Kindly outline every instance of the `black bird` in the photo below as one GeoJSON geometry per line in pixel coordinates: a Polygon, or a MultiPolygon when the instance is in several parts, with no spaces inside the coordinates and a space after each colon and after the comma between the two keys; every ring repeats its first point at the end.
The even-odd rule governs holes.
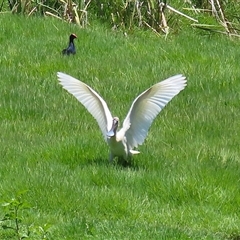
{"type": "Polygon", "coordinates": [[[69,38],[69,44],[68,48],[62,50],[62,54],[65,55],[75,54],[76,52],[75,46],[74,43],[74,39],[78,37],[74,34],[71,34],[69,38]]]}

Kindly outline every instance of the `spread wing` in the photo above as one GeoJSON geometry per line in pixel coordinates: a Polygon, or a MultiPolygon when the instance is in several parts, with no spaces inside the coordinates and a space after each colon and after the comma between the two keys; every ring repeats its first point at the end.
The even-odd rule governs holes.
{"type": "Polygon", "coordinates": [[[107,135],[106,137],[107,132],[111,129],[112,123],[112,116],[106,103],[98,94],[97,92],[96,92],[86,84],[74,78],[69,75],[59,72],[58,72],[57,76],[60,83],[63,87],[65,89],[74,96],[76,97],[79,102],[85,106],[85,107],[92,115],[96,120],[101,130],[105,140],[107,140],[107,135]]]}
{"type": "Polygon", "coordinates": [[[176,75],[154,85],[142,93],[136,98],[132,104],[130,109],[123,123],[123,127],[126,131],[125,135],[127,139],[127,143],[130,149],[132,149],[143,143],[147,135],[149,129],[152,123],[155,118],[159,113],[173,97],[177,95],[180,91],[184,89],[186,85],[186,78],[182,75],[176,75]]]}

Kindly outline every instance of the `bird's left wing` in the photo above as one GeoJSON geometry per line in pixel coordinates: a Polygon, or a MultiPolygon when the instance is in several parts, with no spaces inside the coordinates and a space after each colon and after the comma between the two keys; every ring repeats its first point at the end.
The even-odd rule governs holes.
{"type": "Polygon", "coordinates": [[[182,90],[186,87],[186,78],[182,75],[176,75],[154,85],[139,95],[134,101],[123,123],[123,128],[126,132],[127,143],[130,149],[132,149],[143,143],[147,135],[149,129],[154,119],[170,100],[175,96],[182,90]]]}
{"type": "Polygon", "coordinates": [[[77,98],[79,102],[83,104],[96,120],[101,130],[105,140],[107,140],[107,132],[111,129],[112,123],[112,116],[106,103],[99,95],[97,92],[96,92],[86,84],[74,78],[69,75],[59,72],[58,71],[57,75],[61,85],[70,93],[77,98]]]}

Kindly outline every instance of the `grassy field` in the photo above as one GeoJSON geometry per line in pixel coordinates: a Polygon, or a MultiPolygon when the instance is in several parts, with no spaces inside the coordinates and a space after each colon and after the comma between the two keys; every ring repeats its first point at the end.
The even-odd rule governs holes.
{"type": "MultiPolygon", "coordinates": [[[[21,196],[19,215],[21,219],[19,234],[24,234],[29,226],[30,239],[183,239],[240,239],[240,234],[240,110],[240,67],[240,43],[218,35],[208,35],[188,29],[183,30],[177,35],[169,35],[167,40],[156,36],[149,32],[136,32],[126,37],[122,34],[108,30],[97,23],[84,30],[52,19],[29,19],[8,15],[1,15],[0,58],[1,88],[0,113],[1,134],[0,139],[0,203],[8,202],[15,210],[16,204],[12,199],[22,191],[27,191],[21,196]],[[134,98],[149,86],[175,74],[181,73],[187,76],[188,82],[187,88],[171,101],[154,122],[144,144],[138,148],[142,154],[135,156],[130,167],[124,167],[118,164],[108,164],[108,148],[94,119],[77,100],[60,87],[56,75],[57,71],[62,71],[82,80],[94,88],[107,102],[113,114],[123,120],[134,98]],[[61,50],[67,46],[68,37],[71,32],[77,33],[78,38],[76,42],[77,52],[76,56],[62,57],[61,50]],[[22,209],[21,201],[29,205],[29,209],[22,209]]],[[[11,229],[0,229],[0,239],[19,239],[11,229]]],[[[12,211],[3,205],[0,209],[0,219],[12,211]]],[[[15,227],[15,215],[11,215],[11,219],[0,224],[15,227]]]]}

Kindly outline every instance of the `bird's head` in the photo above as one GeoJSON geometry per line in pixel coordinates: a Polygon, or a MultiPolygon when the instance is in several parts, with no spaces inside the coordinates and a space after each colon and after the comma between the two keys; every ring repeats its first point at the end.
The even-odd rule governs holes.
{"type": "Polygon", "coordinates": [[[72,33],[70,36],[70,40],[73,41],[73,39],[77,38],[76,34],[72,33]]]}
{"type": "Polygon", "coordinates": [[[119,122],[119,118],[118,117],[114,117],[112,121],[112,126],[110,130],[111,131],[108,131],[107,135],[108,137],[112,137],[116,135],[116,133],[118,126],[119,122]]]}

